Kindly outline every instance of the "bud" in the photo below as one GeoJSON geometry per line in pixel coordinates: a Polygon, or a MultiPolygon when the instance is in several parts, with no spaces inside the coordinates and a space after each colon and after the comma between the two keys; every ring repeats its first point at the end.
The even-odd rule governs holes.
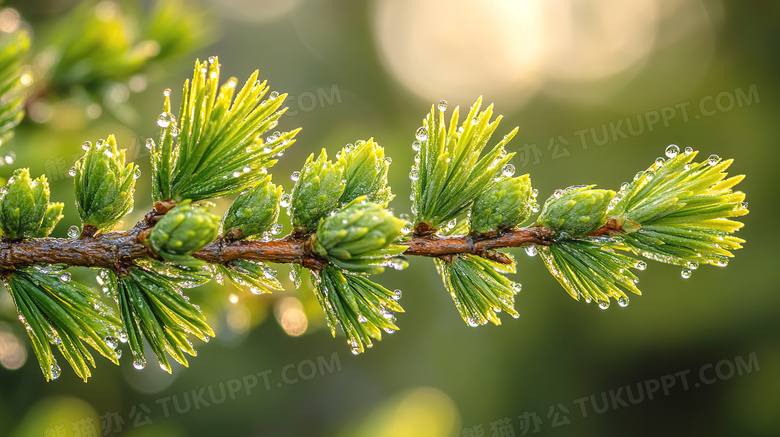
{"type": "Polygon", "coordinates": [[[125,150],[118,150],[114,136],[110,135],[105,142],[101,140],[95,144],[91,144],[83,157],[78,160],[75,165],[74,188],[77,209],[84,225],[91,225],[101,230],[110,230],[131,210],[133,203],[133,195],[137,166],[132,163],[125,165],[125,150]]]}
{"type": "Polygon", "coordinates": [[[387,184],[387,178],[390,162],[384,155],[384,149],[371,139],[367,141],[359,141],[350,149],[346,148],[342,149],[339,161],[345,169],[346,186],[340,200],[342,204],[348,203],[360,196],[366,196],[367,200],[374,202],[389,202],[394,196],[387,184]]]}
{"type": "Polygon", "coordinates": [[[295,228],[313,229],[317,226],[317,222],[331,211],[338,207],[340,199],[345,187],[344,168],[340,162],[333,163],[327,159],[327,153],[323,149],[317,160],[313,160],[314,154],[309,156],[293,189],[291,209],[292,223],[295,228]]]}
{"type": "Polygon", "coordinates": [[[471,230],[481,234],[514,227],[527,219],[530,214],[531,195],[532,191],[529,174],[514,178],[506,178],[493,182],[487,189],[477,196],[471,210],[471,230]]]}
{"type": "Polygon", "coordinates": [[[15,171],[5,187],[6,192],[0,199],[0,223],[6,238],[13,240],[25,239],[35,237],[42,224],[49,205],[49,186],[45,174],[34,180],[30,180],[29,169],[23,168],[15,171]]]}
{"type": "Polygon", "coordinates": [[[225,235],[235,239],[251,238],[257,236],[270,229],[277,219],[279,214],[279,204],[283,189],[270,182],[271,178],[269,175],[258,184],[237,197],[225,215],[223,225],[225,235]]]}
{"type": "Polygon", "coordinates": [[[218,236],[220,218],[208,212],[206,206],[195,206],[188,201],[184,201],[163,216],[156,224],[148,237],[148,241],[152,248],[160,254],[166,260],[183,264],[192,264],[197,263],[190,255],[214,240],[218,236]]]}
{"type": "Polygon", "coordinates": [[[547,199],[537,222],[540,225],[548,227],[559,234],[564,233],[574,236],[583,236],[596,229],[602,224],[607,207],[616,193],[610,190],[592,190],[593,185],[588,186],[570,187],[561,191],[547,199]]]}
{"type": "Polygon", "coordinates": [[[359,197],[336,214],[329,216],[320,223],[313,240],[313,247],[316,253],[327,258],[332,262],[342,268],[354,271],[378,273],[384,270],[379,265],[387,262],[390,257],[403,253],[405,247],[392,244],[400,234],[405,221],[395,217],[386,208],[386,204],[366,202],[364,197],[359,197]]]}
{"type": "Polygon", "coordinates": [[[35,236],[37,238],[41,238],[48,237],[56,225],[63,217],[62,212],[64,205],[65,204],[57,202],[59,203],[49,203],[41,225],[35,236]]]}

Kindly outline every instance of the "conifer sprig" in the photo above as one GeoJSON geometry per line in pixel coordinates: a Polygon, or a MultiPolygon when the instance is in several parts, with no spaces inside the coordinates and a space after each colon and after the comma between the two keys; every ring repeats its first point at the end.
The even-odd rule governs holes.
{"type": "Polygon", "coordinates": [[[732,219],[748,213],[743,193],[732,191],[743,176],[727,178],[726,171],[732,161],[712,156],[703,163],[694,163],[695,152],[670,146],[666,156],[616,192],[585,185],[554,191],[540,210],[529,175],[516,176],[504,147],[518,129],[488,148],[501,117],[477,100],[460,126],[457,107],[446,124],[444,101],[433,107],[416,133],[416,163],[411,172],[413,218],[394,214],[389,203],[394,197],[387,182],[391,161],[373,138],[342,147],[331,161],[325,149],[308,157],[301,170],[292,174],[295,184],[290,194],[272,183],[267,171],[293,141],[298,129],[272,133],[283,112],[284,96],[271,92],[255,71],[238,93],[234,77],[220,85],[218,59],[196,62],[192,82],[186,80],[177,117],[171,111],[170,91],[166,91],[163,112],[156,120],[161,132],[159,143],[151,141],[154,208],[129,231],[112,230],[132,209],[137,166],[128,163],[113,137],[83,146],[85,153],[73,169],[76,205],[85,230],[69,239],[46,238],[62,215],[63,204],[51,202],[45,175],[32,180],[27,169],[18,169],[0,191],[0,271],[30,337],[45,377],[52,380],[61,374],[51,345],[57,348],[79,377],[86,380],[96,363],[86,345],[117,364],[126,340],[136,369],[146,366],[148,344],[163,370],[171,372],[171,359],[185,365],[196,352],[190,336],[206,341],[215,335],[199,308],[183,291],[214,279],[261,294],[284,288],[269,263],[293,264],[292,279],[297,288],[304,268],[310,271],[313,288],[332,335],[342,332],[353,354],[360,354],[397,328],[395,313],[402,312],[400,290],[391,291],[373,280],[386,267],[405,269],[408,255],[430,256],[462,319],[470,326],[501,323],[499,313],[520,316],[513,303],[522,286],[511,277],[517,272],[515,259],[502,248],[524,247],[530,255],[539,253],[546,267],[570,295],[609,308],[611,299],[626,307],[629,293],[640,294],[634,272],[647,268],[640,256],[682,266],[684,278],[701,263],[723,266],[744,241],[732,235],[743,225],[732,219]],[[115,304],[107,307],[94,291],[71,280],[66,268],[73,265],[99,268],[98,281],[115,304]],[[211,213],[205,199],[237,194],[222,218],[211,213]],[[279,209],[288,208],[293,232],[280,238],[279,209]]]}

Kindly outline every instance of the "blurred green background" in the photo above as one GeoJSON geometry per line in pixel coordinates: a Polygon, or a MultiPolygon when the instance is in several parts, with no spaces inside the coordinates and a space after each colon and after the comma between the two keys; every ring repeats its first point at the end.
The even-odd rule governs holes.
{"type": "MultiPolygon", "coordinates": [[[[152,365],[137,372],[125,356],[119,369],[102,360],[86,385],[65,368],[59,380],[45,384],[7,292],[0,294],[0,436],[212,436],[326,436],[715,435],[767,436],[780,434],[780,333],[777,276],[777,196],[779,151],[780,3],[716,0],[566,1],[423,1],[203,0],[199,3],[212,26],[210,44],[109,88],[104,101],[87,102],[76,94],[38,105],[0,152],[17,156],[13,165],[0,166],[0,176],[7,178],[17,166],[29,167],[35,176],[46,171],[52,186],[52,199],[66,202],[65,218],[53,233],[61,238],[77,220],[68,169],[81,154],[80,143],[114,134],[144,170],[127,228],[150,208],[149,166],[143,139],[155,136],[163,89],[172,87],[174,103],[195,59],[218,54],[224,77],[244,78],[257,68],[274,89],[291,95],[279,129],[303,128],[296,143],[272,170],[276,182],[291,190],[290,173],[300,167],[308,154],[324,147],[333,153],[349,142],[374,136],[393,159],[390,175],[396,213],[407,212],[413,135],[431,104],[446,98],[450,108],[469,105],[481,94],[505,116],[497,135],[521,127],[510,147],[518,174],[529,173],[543,200],[555,189],[586,182],[613,189],[653,162],[671,142],[737,160],[730,172],[748,175],[739,188],[747,193],[751,211],[739,236],[748,241],[726,269],[704,266],[683,280],[679,268],[653,263],[640,276],[643,296],[634,296],[629,307],[606,310],[570,299],[538,260],[514,249],[523,290],[515,300],[520,319],[505,318],[503,326],[468,327],[458,315],[429,259],[412,259],[406,271],[385,273],[376,279],[386,287],[404,290],[398,331],[361,356],[352,356],[342,336],[332,339],[307,282],[295,291],[283,265],[278,271],[289,291],[263,297],[213,283],[189,293],[203,307],[218,334],[189,365],[169,375],[152,365]]],[[[34,37],[45,34],[75,3],[49,0],[7,2],[28,22],[34,37]]],[[[74,269],[75,278],[96,285],[92,271],[74,269]]]]}

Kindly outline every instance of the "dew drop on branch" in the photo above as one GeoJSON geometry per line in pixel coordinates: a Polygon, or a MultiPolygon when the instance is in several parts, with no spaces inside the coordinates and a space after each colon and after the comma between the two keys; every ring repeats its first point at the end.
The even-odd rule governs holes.
{"type": "MultiPolygon", "coordinates": [[[[76,168],[77,167],[73,166],[69,169],[68,174],[71,177],[75,177],[76,175],[76,168]]],[[[10,179],[9,182],[10,183],[11,183],[10,179]]]]}
{"type": "Polygon", "coordinates": [[[415,141],[412,143],[412,147],[413,151],[417,151],[418,153],[421,149],[421,142],[419,141],[415,141]]]}
{"type": "Polygon", "coordinates": [[[50,376],[52,380],[59,378],[61,374],[61,369],[59,365],[55,362],[56,363],[52,363],[50,371],[50,376]]]}
{"type": "Polygon", "coordinates": [[[438,102],[437,107],[439,111],[446,111],[446,110],[448,106],[448,102],[446,100],[442,100],[438,102]]]}
{"type": "Polygon", "coordinates": [[[647,266],[646,262],[642,261],[637,261],[634,265],[634,267],[638,270],[644,271],[647,267],[647,266]]]}
{"type": "Polygon", "coordinates": [[[299,180],[300,176],[300,172],[299,171],[295,171],[290,175],[290,179],[297,182],[299,180]]]}
{"type": "Polygon", "coordinates": [[[112,336],[106,336],[104,339],[106,346],[110,348],[111,349],[115,349],[118,347],[119,343],[118,339],[112,336]]]}
{"type": "Polygon", "coordinates": [[[515,169],[514,165],[510,164],[506,164],[502,169],[502,173],[501,174],[506,177],[511,177],[515,174],[515,169]]]}
{"type": "Polygon", "coordinates": [[[713,154],[711,155],[710,155],[707,161],[707,162],[710,166],[714,166],[715,165],[720,161],[720,157],[718,155],[714,154],[713,154]]]}
{"type": "Polygon", "coordinates": [[[531,257],[536,256],[538,252],[536,245],[532,245],[534,244],[526,246],[524,248],[527,255],[531,257]]]}
{"type": "Polygon", "coordinates": [[[666,156],[670,158],[674,158],[679,154],[680,150],[678,146],[674,144],[670,144],[666,149],[665,152],[666,156]]]}
{"type": "Polygon", "coordinates": [[[145,358],[141,357],[135,359],[133,363],[133,367],[138,370],[143,370],[146,366],[146,362],[145,358]]]}
{"type": "Polygon", "coordinates": [[[690,278],[692,274],[692,270],[689,268],[683,268],[681,271],[681,276],[685,279],[686,279],[690,278]]]}
{"type": "Polygon", "coordinates": [[[618,300],[618,302],[619,306],[624,307],[628,306],[629,302],[629,300],[627,297],[623,296],[621,296],[618,300]]]}
{"type": "Polygon", "coordinates": [[[84,151],[88,151],[91,147],[92,143],[90,141],[86,141],[82,144],[82,148],[84,151]]]}
{"type": "Polygon", "coordinates": [[[167,112],[164,112],[159,115],[157,122],[157,125],[162,128],[167,128],[171,123],[171,114],[167,112]]]}
{"type": "Polygon", "coordinates": [[[71,279],[71,274],[68,272],[64,272],[59,276],[59,280],[62,282],[66,283],[70,281],[71,279]]]}
{"type": "Polygon", "coordinates": [[[70,226],[67,232],[68,237],[72,239],[78,238],[80,234],[80,231],[78,226],[72,225],[74,226],[70,226]]]}
{"type": "Polygon", "coordinates": [[[416,136],[417,140],[422,141],[426,141],[428,138],[428,130],[424,127],[419,127],[416,132],[416,136]]]}
{"type": "Polygon", "coordinates": [[[138,179],[140,178],[142,173],[140,168],[138,167],[137,167],[133,175],[134,179],[138,179]]]}

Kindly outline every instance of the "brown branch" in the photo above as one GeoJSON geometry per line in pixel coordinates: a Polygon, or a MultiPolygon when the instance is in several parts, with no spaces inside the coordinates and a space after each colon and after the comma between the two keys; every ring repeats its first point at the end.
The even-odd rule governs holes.
{"type": "MultiPolygon", "coordinates": [[[[84,233],[78,239],[42,238],[14,242],[6,241],[0,242],[0,269],[10,270],[38,263],[59,263],[75,266],[106,268],[122,272],[136,259],[148,257],[158,257],[152,249],[142,243],[140,237],[150,231],[160,214],[153,211],[132,229],[125,232],[115,232],[92,234],[84,233]]],[[[470,235],[458,236],[415,235],[407,241],[398,243],[409,246],[404,255],[435,257],[444,257],[466,253],[479,255],[504,263],[511,262],[505,255],[494,250],[503,247],[518,247],[529,244],[550,245],[551,230],[541,227],[530,227],[498,233],[490,236],[478,237],[470,235]]],[[[231,240],[219,238],[192,255],[213,264],[223,264],[232,260],[243,259],[279,263],[296,263],[310,269],[321,270],[328,262],[314,253],[310,246],[311,239],[307,236],[291,235],[281,239],[268,241],[256,240],[231,240]]]]}

